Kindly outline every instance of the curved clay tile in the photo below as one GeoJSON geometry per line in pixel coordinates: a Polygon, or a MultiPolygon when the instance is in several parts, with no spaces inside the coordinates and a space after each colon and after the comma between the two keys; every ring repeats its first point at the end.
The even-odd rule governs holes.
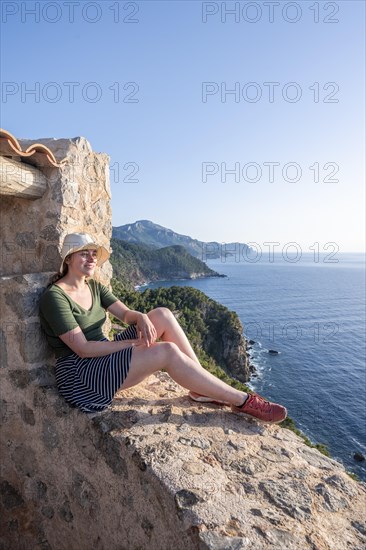
{"type": "Polygon", "coordinates": [[[13,157],[14,156],[20,156],[24,162],[40,167],[50,167],[50,166],[59,168],[65,163],[67,159],[64,159],[58,162],[53,153],[47,146],[37,143],[33,144],[23,151],[17,139],[10,133],[3,129],[0,129],[0,155],[13,157]]]}

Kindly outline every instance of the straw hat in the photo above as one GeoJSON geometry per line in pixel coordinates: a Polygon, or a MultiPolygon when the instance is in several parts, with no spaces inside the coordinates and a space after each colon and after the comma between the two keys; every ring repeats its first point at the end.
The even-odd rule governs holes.
{"type": "Polygon", "coordinates": [[[83,233],[72,233],[65,236],[62,247],[61,253],[62,261],[60,269],[61,274],[64,265],[64,261],[67,256],[75,252],[83,250],[93,249],[97,251],[97,266],[101,266],[110,256],[110,252],[104,247],[95,242],[95,241],[89,234],[83,233]]]}

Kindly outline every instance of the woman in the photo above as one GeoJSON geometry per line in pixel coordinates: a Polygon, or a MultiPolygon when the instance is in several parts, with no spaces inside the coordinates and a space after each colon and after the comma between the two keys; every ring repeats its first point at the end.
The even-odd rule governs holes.
{"type": "Polygon", "coordinates": [[[61,254],[63,259],[59,273],[41,298],[40,309],[41,322],[50,344],[54,348],[56,356],[56,378],[59,391],[69,403],[86,412],[101,411],[110,405],[116,392],[134,386],[156,371],[165,369],[176,382],[190,391],[190,398],[200,402],[213,402],[230,405],[234,412],[247,414],[268,422],[280,422],[286,418],[287,412],[285,407],[267,401],[255,394],[248,394],[233,388],[206,371],[200,364],[185,334],[173,315],[167,308],[157,308],[146,314],[131,310],[114,296],[107,288],[91,278],[97,265],[102,265],[109,257],[109,252],[84,233],[75,233],[65,236],[61,254]],[[130,326],[115,337],[114,341],[107,340],[101,331],[106,317],[105,310],[130,326]]]}

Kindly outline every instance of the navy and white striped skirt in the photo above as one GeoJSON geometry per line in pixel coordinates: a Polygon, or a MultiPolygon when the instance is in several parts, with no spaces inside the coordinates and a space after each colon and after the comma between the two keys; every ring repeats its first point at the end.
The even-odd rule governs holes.
{"type": "MultiPolygon", "coordinates": [[[[67,402],[85,412],[95,412],[102,411],[110,405],[114,396],[123,383],[129,371],[133,346],[130,346],[122,350],[104,356],[89,358],[81,358],[76,353],[57,359],[55,368],[58,390],[67,402]]],[[[134,324],[113,337],[115,341],[137,339],[137,332],[134,324]]],[[[107,341],[106,337],[101,341],[107,341]]]]}

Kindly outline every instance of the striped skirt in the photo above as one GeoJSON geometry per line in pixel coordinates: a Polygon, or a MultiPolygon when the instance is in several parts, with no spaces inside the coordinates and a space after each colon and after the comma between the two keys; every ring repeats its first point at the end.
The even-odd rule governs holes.
{"type": "MultiPolygon", "coordinates": [[[[89,358],[81,358],[76,353],[57,359],[55,368],[57,385],[59,392],[67,402],[85,412],[95,412],[102,411],[110,405],[114,396],[124,381],[129,371],[133,346],[131,346],[119,351],[104,356],[89,358]]],[[[115,341],[137,338],[136,325],[132,325],[114,337],[115,341]]],[[[101,341],[107,341],[106,337],[101,341]]]]}

